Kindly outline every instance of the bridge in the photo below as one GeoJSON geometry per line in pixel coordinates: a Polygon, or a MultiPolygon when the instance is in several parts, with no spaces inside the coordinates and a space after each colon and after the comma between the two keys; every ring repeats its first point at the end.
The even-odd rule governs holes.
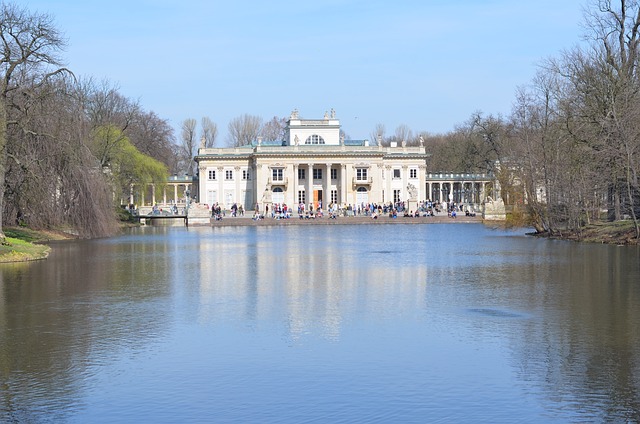
{"type": "Polygon", "coordinates": [[[188,226],[189,219],[188,214],[149,214],[145,215],[138,215],[138,220],[141,225],[168,226],[181,225],[188,226]]]}

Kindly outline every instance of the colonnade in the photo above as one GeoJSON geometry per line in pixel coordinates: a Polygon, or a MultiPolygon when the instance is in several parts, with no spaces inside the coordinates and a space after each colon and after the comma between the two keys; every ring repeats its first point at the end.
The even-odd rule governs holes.
{"type": "Polygon", "coordinates": [[[132,184],[130,187],[129,204],[133,204],[141,206],[152,206],[156,204],[185,204],[187,195],[193,197],[197,192],[192,182],[177,182],[167,181],[163,186],[161,190],[157,189],[156,185],[152,183],[141,186],[132,184]],[[137,187],[141,190],[136,191],[137,187]]]}
{"type": "Polygon", "coordinates": [[[481,204],[491,192],[494,182],[491,176],[484,174],[428,174],[427,179],[427,192],[432,201],[441,202],[449,202],[473,204],[481,204]]]}

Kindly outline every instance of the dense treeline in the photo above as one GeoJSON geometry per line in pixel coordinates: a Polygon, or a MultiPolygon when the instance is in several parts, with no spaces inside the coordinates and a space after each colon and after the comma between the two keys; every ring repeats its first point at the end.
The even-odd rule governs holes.
{"type": "MultiPolygon", "coordinates": [[[[543,62],[534,80],[517,90],[509,117],[476,113],[446,135],[415,134],[404,124],[387,137],[384,125],[379,123],[369,137],[374,142],[424,144],[431,155],[429,172],[494,173],[500,182],[502,199],[528,212],[537,231],[555,233],[568,229],[575,230],[595,220],[632,219],[640,238],[639,215],[640,83],[637,70],[640,23],[640,6],[637,0],[592,0],[585,12],[585,43],[543,62]]],[[[203,117],[199,142],[196,119],[188,119],[183,122],[179,145],[168,122],[118,93],[109,83],[77,78],[71,71],[62,67],[58,55],[66,45],[49,17],[2,2],[0,13],[0,184],[0,210],[4,226],[23,222],[34,227],[69,225],[88,238],[114,232],[114,202],[127,197],[130,182],[161,181],[170,173],[195,171],[193,157],[199,146],[211,147],[216,144],[217,124],[203,117]]],[[[229,145],[245,145],[260,136],[271,141],[283,137],[286,120],[276,117],[264,124],[261,117],[243,115],[229,122],[229,145]]]]}
{"type": "Polygon", "coordinates": [[[172,129],[167,122],[123,96],[107,83],[78,78],[71,71],[61,66],[60,54],[66,43],[48,15],[35,13],[9,3],[0,3],[0,12],[0,183],[4,188],[0,194],[0,208],[3,226],[25,224],[35,228],[70,227],[84,237],[94,237],[112,234],[116,229],[115,204],[122,198],[126,199],[132,182],[164,182],[168,172],[177,172],[178,158],[172,129]]]}

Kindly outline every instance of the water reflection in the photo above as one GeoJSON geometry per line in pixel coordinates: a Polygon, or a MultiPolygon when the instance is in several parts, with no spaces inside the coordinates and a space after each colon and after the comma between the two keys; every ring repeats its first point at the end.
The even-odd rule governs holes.
{"type": "Polygon", "coordinates": [[[217,421],[377,421],[392,422],[456,421],[495,422],[640,421],[640,265],[638,249],[537,240],[521,236],[521,231],[492,230],[480,225],[408,225],[216,228],[146,228],[115,239],[56,244],[49,261],[0,266],[0,422],[203,421],[215,415],[217,421]]]}
{"type": "MultiPolygon", "coordinates": [[[[362,316],[383,314],[388,312],[415,309],[425,296],[426,282],[426,263],[405,266],[399,255],[367,251],[366,241],[359,242],[355,239],[348,239],[332,245],[320,237],[319,230],[312,229],[302,232],[290,227],[281,228],[253,227],[248,229],[240,228],[225,228],[216,233],[219,241],[200,250],[200,267],[199,318],[204,321],[237,319],[253,323],[285,316],[290,338],[295,339],[306,333],[313,332],[333,340],[339,340],[342,321],[355,313],[362,316]]],[[[416,247],[416,252],[424,252],[424,244],[416,247]]]]}

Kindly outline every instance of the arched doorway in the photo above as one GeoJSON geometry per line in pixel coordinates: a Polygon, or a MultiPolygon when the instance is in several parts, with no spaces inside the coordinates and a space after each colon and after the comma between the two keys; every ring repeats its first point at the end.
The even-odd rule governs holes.
{"type": "Polygon", "coordinates": [[[280,187],[274,187],[272,191],[272,200],[273,204],[278,204],[282,205],[284,202],[284,192],[282,188],[280,187]]]}
{"type": "Polygon", "coordinates": [[[356,204],[359,205],[365,204],[365,205],[369,203],[368,196],[368,192],[366,188],[364,187],[358,187],[356,193],[356,204]]]}

